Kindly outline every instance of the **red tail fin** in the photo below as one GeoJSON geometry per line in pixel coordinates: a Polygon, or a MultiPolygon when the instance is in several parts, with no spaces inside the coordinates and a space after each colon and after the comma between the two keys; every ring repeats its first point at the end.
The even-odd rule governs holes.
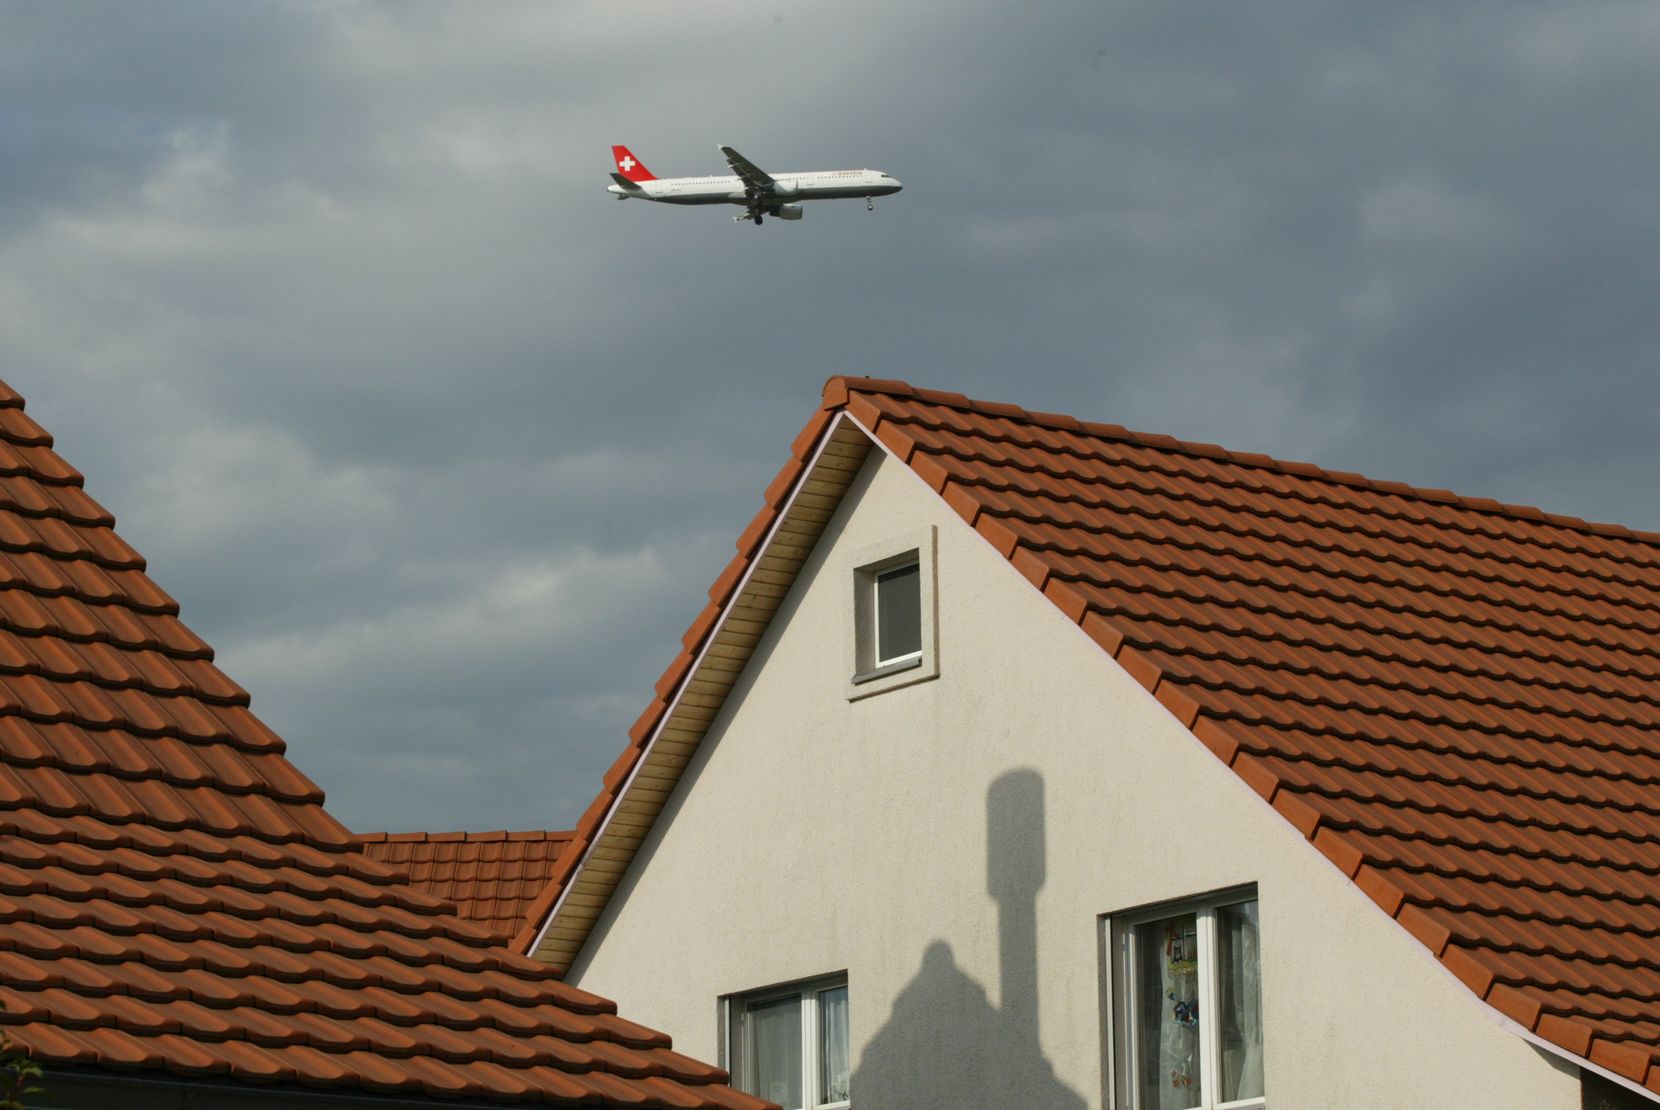
{"type": "Polygon", "coordinates": [[[655,176],[623,145],[612,145],[612,151],[617,172],[629,181],[642,182],[656,180],[655,176]]]}

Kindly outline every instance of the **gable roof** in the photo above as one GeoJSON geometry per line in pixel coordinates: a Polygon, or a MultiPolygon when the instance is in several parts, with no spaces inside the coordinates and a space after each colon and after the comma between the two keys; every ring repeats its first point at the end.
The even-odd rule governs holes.
{"type": "Polygon", "coordinates": [[[1363,891],[1488,1005],[1557,1049],[1660,1093],[1660,652],[1660,536],[1198,444],[873,379],[831,378],[822,401],[670,667],[537,907],[539,923],[515,942],[558,964],[574,955],[812,544],[871,443],[901,461],[1363,891]]]}
{"type": "Polygon", "coordinates": [[[112,516],[83,493],[81,476],[51,451],[51,438],[24,414],[20,397],[0,383],[0,1029],[48,1069],[48,1085],[139,1071],[160,1080],[245,1081],[272,1089],[277,1104],[298,1087],[500,1102],[753,1108],[770,1105],[724,1087],[725,1073],[670,1051],[668,1037],[617,1017],[613,1003],[555,980],[545,967],[499,947],[496,935],[456,918],[447,903],[409,887],[397,872],[359,852],[352,836],[322,808],[323,793],[285,759],[283,742],[250,714],[248,695],[213,666],[211,650],[178,620],[176,603],[146,577],[143,559],[114,534],[112,516]]]}
{"type": "Polygon", "coordinates": [[[405,873],[411,886],[454,905],[457,915],[490,932],[505,944],[524,927],[531,903],[546,889],[558,858],[575,835],[570,831],[535,831],[375,833],[357,835],[364,854],[405,873]]]}

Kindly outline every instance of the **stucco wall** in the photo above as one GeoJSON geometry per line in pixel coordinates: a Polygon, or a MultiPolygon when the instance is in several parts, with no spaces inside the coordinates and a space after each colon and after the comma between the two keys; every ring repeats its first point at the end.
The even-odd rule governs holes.
{"type": "Polygon", "coordinates": [[[845,968],[849,976],[857,1110],[916,1110],[929,1107],[1098,1107],[1103,1105],[1099,915],[1250,882],[1260,895],[1268,1100],[1275,1109],[1344,1107],[1578,1108],[1576,1076],[1493,1021],[1488,1011],[1049,604],[903,466],[874,451],[570,976],[574,982],[616,999],[630,1018],[673,1033],[678,1049],[709,1060],[718,1056],[717,997],[845,968]],[[852,553],[930,522],[937,528],[940,678],[851,703],[846,698],[845,622],[851,599],[852,553]]]}

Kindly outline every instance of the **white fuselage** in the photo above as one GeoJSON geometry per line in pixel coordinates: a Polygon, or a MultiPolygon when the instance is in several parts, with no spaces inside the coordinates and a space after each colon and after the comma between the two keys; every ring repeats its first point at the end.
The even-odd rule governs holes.
{"type": "MultiPolygon", "coordinates": [[[[862,169],[771,174],[777,185],[765,200],[774,203],[821,199],[877,197],[897,193],[903,187],[898,180],[878,171],[862,169]]],[[[639,182],[630,189],[616,183],[608,187],[610,192],[621,197],[687,205],[726,204],[746,205],[752,202],[743,178],[731,176],[661,178],[639,182]]]]}

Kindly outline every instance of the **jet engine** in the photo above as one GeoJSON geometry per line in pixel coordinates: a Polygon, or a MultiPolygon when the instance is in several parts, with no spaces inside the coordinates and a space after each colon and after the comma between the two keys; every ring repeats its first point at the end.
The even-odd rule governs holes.
{"type": "Polygon", "coordinates": [[[769,213],[782,220],[801,220],[804,215],[803,205],[797,203],[781,204],[769,213]]]}

